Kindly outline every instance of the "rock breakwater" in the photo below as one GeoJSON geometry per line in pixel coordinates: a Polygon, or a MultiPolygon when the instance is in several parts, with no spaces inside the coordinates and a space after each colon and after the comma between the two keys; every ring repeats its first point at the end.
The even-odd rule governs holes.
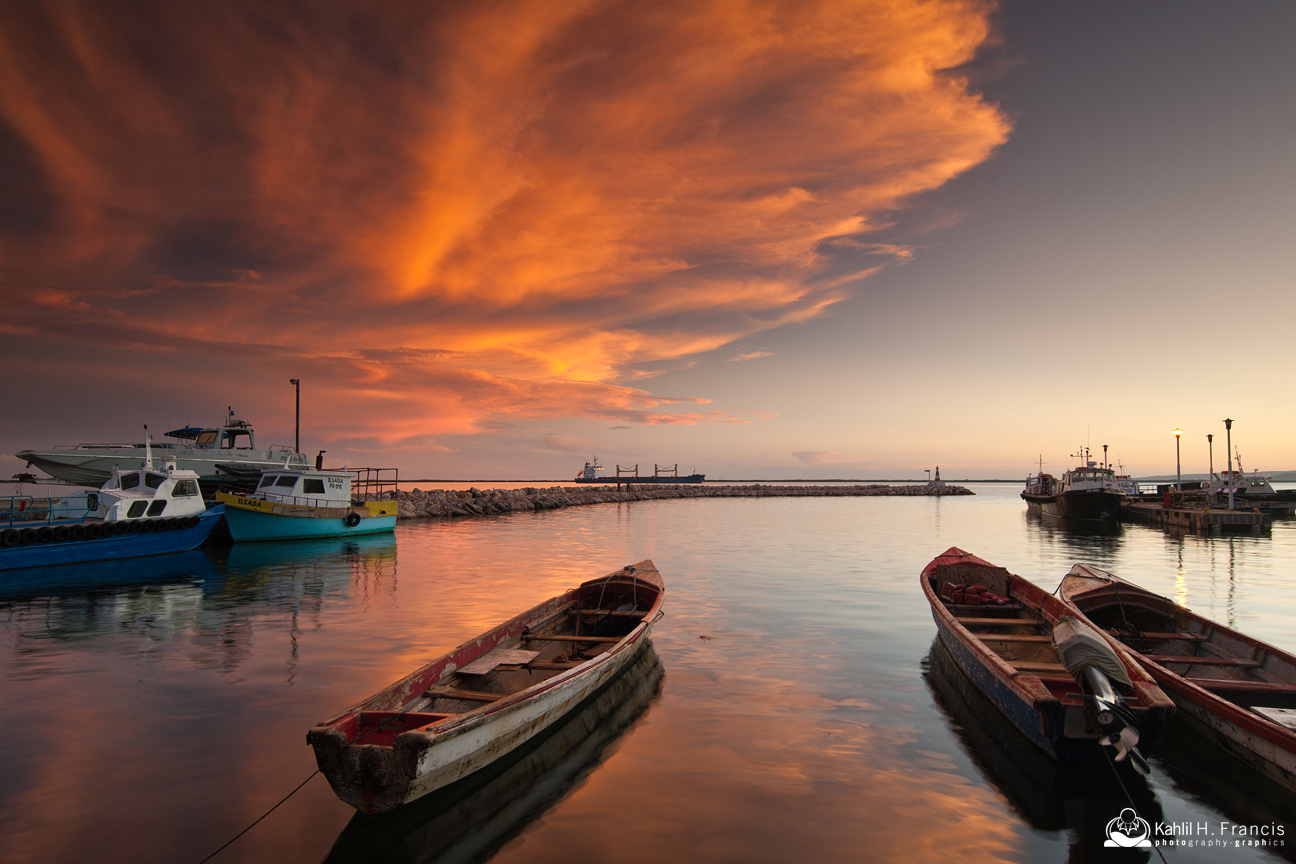
{"type": "MultiPolygon", "coordinates": [[[[693,498],[913,496],[973,495],[966,487],[917,485],[789,486],[760,484],[713,486],[672,484],[580,487],[558,486],[544,488],[444,490],[424,490],[417,488],[395,493],[399,519],[484,516],[520,511],[546,510],[605,503],[693,498]]],[[[394,494],[388,493],[382,496],[390,501],[394,494]]]]}

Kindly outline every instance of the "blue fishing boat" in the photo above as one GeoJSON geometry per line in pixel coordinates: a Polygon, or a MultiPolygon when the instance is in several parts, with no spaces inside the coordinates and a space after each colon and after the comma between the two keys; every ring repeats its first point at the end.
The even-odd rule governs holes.
{"type": "Polygon", "coordinates": [[[1027,739],[1058,762],[1100,764],[1108,759],[1128,761],[1141,773],[1148,773],[1142,753],[1150,750],[1161,737],[1166,719],[1175,707],[1150,676],[1120,644],[1078,619],[1073,609],[1029,581],[954,546],[925,566],[920,579],[941,639],[961,671],[1027,739]]]}
{"type": "Polygon", "coordinates": [[[397,469],[309,470],[286,464],[280,469],[264,472],[255,491],[246,495],[226,492],[217,493],[216,500],[224,505],[227,525],[234,542],[246,542],[337,537],[393,532],[396,523],[398,505],[394,499],[397,486],[397,469]]]}
{"type": "Polygon", "coordinates": [[[207,508],[200,495],[197,472],[177,468],[173,459],[157,470],[147,455],[144,466],[134,470],[115,469],[108,481],[97,491],[89,490],[53,499],[19,495],[0,499],[0,571],[162,555],[195,549],[205,541],[222,519],[223,507],[207,508]]]}

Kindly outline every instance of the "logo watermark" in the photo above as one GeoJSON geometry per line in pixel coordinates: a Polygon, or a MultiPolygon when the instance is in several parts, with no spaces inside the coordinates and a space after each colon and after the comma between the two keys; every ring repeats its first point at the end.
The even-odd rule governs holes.
{"type": "Polygon", "coordinates": [[[1277,822],[1247,825],[1229,821],[1209,822],[1158,822],[1153,825],[1138,815],[1132,807],[1126,807],[1105,826],[1107,837],[1103,847],[1124,848],[1170,847],[1235,847],[1282,848],[1286,846],[1286,825],[1277,822]]]}

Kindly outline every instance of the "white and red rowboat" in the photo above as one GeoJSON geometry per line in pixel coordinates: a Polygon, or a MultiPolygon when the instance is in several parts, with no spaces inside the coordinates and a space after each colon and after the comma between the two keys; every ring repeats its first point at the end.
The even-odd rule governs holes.
{"type": "Polygon", "coordinates": [[[318,765],[340,799],[359,810],[372,813],[385,811],[461,779],[517,748],[581,705],[615,678],[647,644],[651,627],[660,616],[666,587],[651,560],[645,560],[565,592],[492,629],[311,730],[306,739],[314,748],[318,765]]]}

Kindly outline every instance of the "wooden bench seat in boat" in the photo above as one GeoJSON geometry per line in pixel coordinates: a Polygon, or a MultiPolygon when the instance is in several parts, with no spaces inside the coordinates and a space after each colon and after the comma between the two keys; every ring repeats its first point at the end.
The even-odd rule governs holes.
{"type": "Polygon", "coordinates": [[[646,612],[639,610],[610,610],[588,609],[572,609],[572,613],[583,617],[588,616],[601,616],[638,617],[642,618],[646,612]]]}
{"type": "Polygon", "coordinates": [[[542,652],[511,649],[496,648],[456,670],[461,674],[478,675],[484,675],[489,673],[500,666],[519,666],[527,664],[534,660],[542,652]]]}
{"type": "Polygon", "coordinates": [[[523,668],[527,669],[542,670],[550,670],[561,671],[576,667],[581,664],[584,660],[577,660],[575,661],[534,661],[526,664],[523,668]]]}
{"type": "Polygon", "coordinates": [[[1195,665],[1230,666],[1248,668],[1255,668],[1261,666],[1260,661],[1223,657],[1189,656],[1146,654],[1147,659],[1160,663],[1185,663],[1195,665]]]}
{"type": "Polygon", "coordinates": [[[1037,643],[1051,643],[1051,637],[1042,635],[1017,635],[1007,634],[973,633],[973,635],[983,641],[996,642],[1037,643]]]}
{"type": "Polygon", "coordinates": [[[955,621],[966,626],[976,625],[1003,626],[1035,625],[1041,623],[1038,619],[1030,618],[986,617],[966,617],[956,616],[955,621]]]}
{"type": "Polygon", "coordinates": [[[1172,632],[1141,632],[1135,633],[1113,629],[1105,631],[1118,639],[1141,638],[1153,640],[1169,640],[1202,641],[1206,638],[1195,634],[1172,632]]]}
{"type": "Polygon", "coordinates": [[[1189,682],[1211,692],[1266,694],[1296,694],[1296,684],[1290,684],[1250,680],[1198,678],[1184,678],[1189,682]]]}
{"type": "Polygon", "coordinates": [[[546,635],[542,634],[524,634],[520,637],[524,640],[537,641],[550,641],[587,643],[614,643],[619,642],[626,637],[605,636],[546,635]]]}
{"type": "Polygon", "coordinates": [[[504,698],[510,694],[490,693],[461,689],[452,687],[435,687],[427,690],[422,695],[428,698],[445,698],[472,701],[478,701],[493,702],[504,698]]]}
{"type": "Polygon", "coordinates": [[[1016,670],[1022,672],[1067,672],[1065,664],[1057,663],[1015,661],[1011,661],[1005,660],[1016,670]]]}

